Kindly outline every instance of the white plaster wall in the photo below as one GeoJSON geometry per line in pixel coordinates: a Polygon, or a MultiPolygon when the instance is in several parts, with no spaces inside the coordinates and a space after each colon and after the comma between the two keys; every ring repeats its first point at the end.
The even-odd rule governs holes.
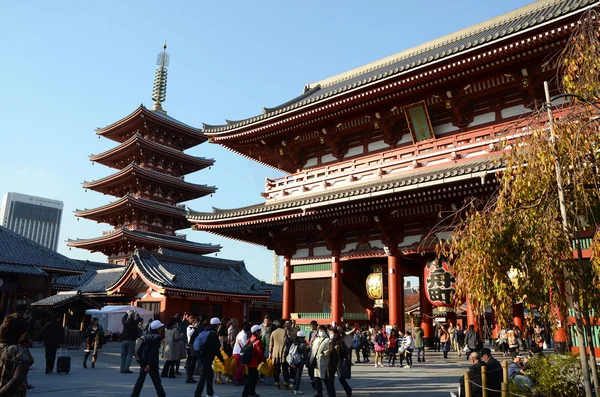
{"type": "Polygon", "coordinates": [[[467,126],[470,127],[476,126],[495,121],[495,114],[494,112],[491,112],[480,115],[474,117],[472,122],[467,126]]]}
{"type": "Polygon", "coordinates": [[[521,104],[519,105],[518,105],[503,109],[501,111],[502,118],[507,118],[521,115],[527,113],[531,112],[531,110],[525,107],[525,106],[521,104]]]}
{"type": "Polygon", "coordinates": [[[364,152],[364,148],[363,146],[359,146],[357,147],[353,147],[349,149],[345,157],[350,157],[362,154],[364,152]]]}
{"type": "Polygon", "coordinates": [[[371,152],[383,149],[388,148],[388,145],[382,140],[378,141],[376,141],[369,144],[368,147],[368,151],[371,152]]]}
{"type": "MultiPolygon", "coordinates": [[[[439,135],[458,130],[452,123],[446,123],[436,126],[433,127],[433,128],[435,135],[439,135]]],[[[410,140],[410,136],[409,134],[409,138],[410,140]]]]}
{"type": "Polygon", "coordinates": [[[298,249],[294,255],[293,254],[292,258],[301,258],[308,257],[309,255],[309,249],[307,248],[301,248],[303,249],[298,249]]]}
{"type": "Polygon", "coordinates": [[[314,256],[320,256],[331,255],[331,251],[330,251],[325,247],[315,247],[314,246],[313,251],[314,256]]]}

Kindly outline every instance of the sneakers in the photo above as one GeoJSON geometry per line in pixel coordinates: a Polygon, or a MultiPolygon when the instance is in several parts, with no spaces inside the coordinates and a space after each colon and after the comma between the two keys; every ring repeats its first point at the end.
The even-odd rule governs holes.
{"type": "Polygon", "coordinates": [[[411,368],[411,366],[409,365],[405,365],[404,368],[411,368]]]}

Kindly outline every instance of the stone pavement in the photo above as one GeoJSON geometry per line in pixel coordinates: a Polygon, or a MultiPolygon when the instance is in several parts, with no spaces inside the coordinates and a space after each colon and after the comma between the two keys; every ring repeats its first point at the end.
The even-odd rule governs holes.
{"type": "MultiPolygon", "coordinates": [[[[421,363],[415,362],[413,368],[376,368],[371,364],[358,364],[352,367],[352,378],[349,382],[355,396],[382,396],[419,395],[419,397],[430,397],[449,396],[449,392],[456,390],[458,377],[464,373],[468,366],[464,356],[459,360],[452,351],[448,360],[444,360],[441,353],[435,353],[427,351],[427,362],[421,363]]],[[[73,361],[70,375],[44,374],[45,364],[43,347],[31,349],[35,362],[27,380],[38,389],[27,394],[33,396],[37,395],[52,397],[82,396],[123,397],[129,396],[136,380],[139,367],[132,364],[132,369],[137,373],[124,375],[119,372],[120,360],[120,344],[111,342],[100,352],[96,368],[92,369],[88,360],[88,369],[82,369],[83,350],[68,352],[73,361]]],[[[167,396],[193,396],[195,385],[185,383],[185,376],[177,379],[162,379],[167,396]]],[[[241,396],[242,388],[226,384],[215,386],[215,395],[221,397],[241,396]]],[[[291,396],[293,392],[279,390],[259,384],[257,391],[262,397],[291,396]]],[[[308,397],[315,394],[311,387],[305,369],[300,387],[308,397]]],[[[152,396],[156,395],[151,381],[148,376],[141,396],[152,396]]],[[[341,397],[346,395],[336,380],[337,395],[341,397]]],[[[497,359],[502,360],[501,354],[497,359]]],[[[181,369],[183,373],[183,360],[181,369]]]]}

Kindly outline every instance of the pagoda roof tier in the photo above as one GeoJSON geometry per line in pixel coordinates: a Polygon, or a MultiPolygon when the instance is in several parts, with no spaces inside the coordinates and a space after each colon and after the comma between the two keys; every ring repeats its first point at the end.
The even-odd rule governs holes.
{"type": "Polygon", "coordinates": [[[176,192],[176,197],[170,197],[175,202],[180,202],[202,197],[215,192],[217,188],[213,186],[194,184],[186,181],[180,178],[171,176],[142,167],[133,162],[119,172],[98,180],[83,183],[83,187],[106,194],[116,195],[118,196],[127,192],[132,193],[138,190],[137,186],[139,179],[147,180],[152,183],[166,186],[172,189],[176,192]],[[123,193],[117,194],[113,193],[123,191],[123,193]]]}
{"type": "Polygon", "coordinates": [[[131,195],[127,195],[119,199],[103,206],[91,209],[75,210],[75,216],[115,225],[106,220],[112,215],[116,215],[135,210],[145,211],[163,215],[177,220],[177,224],[175,225],[175,229],[189,228],[189,224],[185,217],[186,215],[186,207],[184,206],[166,204],[150,200],[135,197],[131,195]]]}
{"type": "Polygon", "coordinates": [[[143,131],[149,128],[148,122],[168,129],[169,133],[178,135],[180,139],[180,146],[184,149],[189,148],[205,142],[208,138],[198,129],[183,123],[176,119],[162,112],[148,109],[144,105],[140,105],[134,112],[116,122],[105,127],[96,129],[96,134],[118,142],[124,142],[139,131],[143,131]]]}
{"type": "Polygon", "coordinates": [[[390,195],[400,196],[405,193],[429,187],[440,186],[476,179],[483,179],[504,169],[502,154],[498,154],[477,159],[465,159],[458,161],[450,161],[444,165],[432,166],[401,173],[366,183],[359,183],[351,187],[335,189],[325,192],[307,194],[295,199],[279,200],[275,203],[259,204],[241,208],[224,210],[215,208],[210,213],[189,211],[188,220],[194,224],[192,229],[210,231],[220,235],[219,230],[229,229],[265,223],[279,222],[293,218],[309,217],[322,210],[326,211],[332,208],[348,206],[363,200],[383,200],[390,195]]]}
{"type": "Polygon", "coordinates": [[[266,289],[267,285],[254,277],[248,272],[243,261],[237,261],[184,253],[165,249],[155,252],[139,249],[133,254],[128,266],[122,276],[106,289],[109,294],[117,293],[121,289],[128,289],[132,290],[150,287],[164,294],[173,294],[189,296],[218,297],[237,300],[268,301],[270,294],[266,289]]]}
{"type": "MultiPolygon", "coordinates": [[[[418,78],[434,78],[437,73],[452,73],[452,68],[440,67],[449,63],[460,64],[456,59],[485,51],[515,38],[530,35],[532,30],[545,26],[556,25],[569,18],[576,20],[586,10],[599,5],[600,0],[538,0],[521,8],[385,58],[329,78],[305,86],[302,94],[279,105],[269,108],[263,108],[263,114],[237,121],[228,121],[221,125],[213,125],[203,124],[203,132],[213,140],[218,143],[260,135],[270,132],[272,127],[282,129],[282,124],[289,118],[298,123],[303,116],[314,118],[324,103],[328,103],[329,110],[336,108],[331,106],[334,99],[345,98],[343,102],[347,105],[351,102],[347,98],[351,95],[391,82],[395,82],[396,90],[400,87],[398,80],[408,75],[421,73],[418,78]],[[424,69],[429,70],[437,67],[434,73],[423,73],[424,69]]],[[[492,56],[506,56],[506,46],[499,54],[495,51],[486,54],[488,59],[492,56]]],[[[383,89],[369,91],[369,95],[386,95],[383,89]]],[[[467,61],[477,62],[482,57],[476,55],[467,61]]],[[[365,95],[360,95],[363,101],[367,100],[365,95]]],[[[564,32],[569,29],[559,29],[564,32]]]]}
{"type": "Polygon", "coordinates": [[[100,237],[84,239],[67,240],[67,246],[72,247],[86,249],[95,252],[101,252],[110,256],[113,252],[126,252],[128,247],[134,248],[141,247],[152,250],[163,248],[178,250],[184,252],[200,254],[207,254],[220,251],[222,247],[219,245],[200,243],[189,241],[183,238],[156,233],[136,230],[130,230],[126,228],[122,228],[106,233],[100,237]]]}
{"type": "Polygon", "coordinates": [[[143,150],[169,160],[177,164],[181,164],[181,175],[188,174],[205,168],[213,165],[216,160],[199,157],[196,157],[186,154],[179,150],[166,146],[143,137],[141,133],[136,133],[123,143],[116,147],[99,154],[90,156],[90,160],[112,168],[121,169],[124,163],[128,164],[132,162],[141,163],[144,156],[139,153],[143,150]]]}

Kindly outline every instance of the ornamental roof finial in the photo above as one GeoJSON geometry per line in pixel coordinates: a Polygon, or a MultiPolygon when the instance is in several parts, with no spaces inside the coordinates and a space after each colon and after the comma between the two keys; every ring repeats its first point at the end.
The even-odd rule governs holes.
{"type": "Polygon", "coordinates": [[[158,111],[166,114],[167,112],[162,108],[161,104],[165,101],[166,97],[167,79],[168,68],[170,59],[169,54],[165,52],[167,47],[166,40],[163,47],[163,51],[158,54],[157,59],[157,66],[155,74],[153,91],[152,94],[152,99],[154,103],[152,110],[158,111]]]}

